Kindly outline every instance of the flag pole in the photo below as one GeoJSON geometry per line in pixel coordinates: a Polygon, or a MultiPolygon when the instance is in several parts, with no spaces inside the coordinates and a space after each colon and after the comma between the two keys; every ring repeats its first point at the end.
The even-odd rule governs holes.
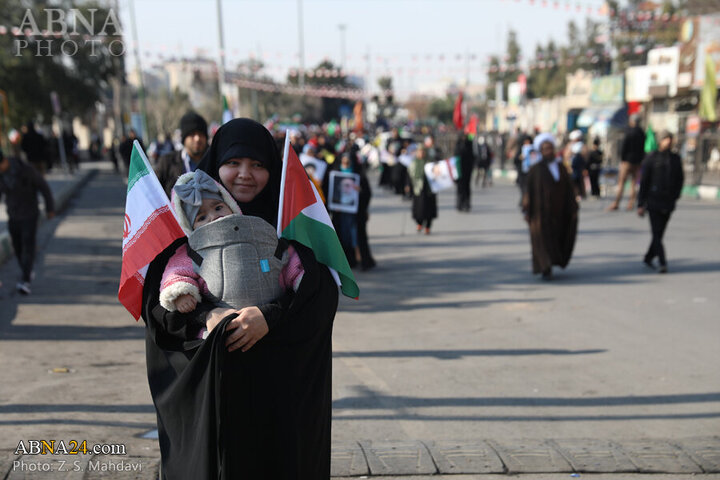
{"type": "Polygon", "coordinates": [[[277,233],[279,239],[282,233],[282,216],[284,205],[284,194],[289,155],[289,129],[286,129],[285,140],[283,151],[281,175],[280,196],[278,205],[277,226],[277,233]]]}

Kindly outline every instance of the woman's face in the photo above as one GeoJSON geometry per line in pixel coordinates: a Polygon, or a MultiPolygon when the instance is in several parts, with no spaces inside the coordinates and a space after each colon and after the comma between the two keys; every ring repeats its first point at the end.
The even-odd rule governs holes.
{"type": "Polygon", "coordinates": [[[239,203],[246,203],[251,201],[264,189],[268,182],[270,173],[263,165],[260,161],[249,158],[236,158],[228,161],[222,164],[219,169],[219,174],[220,180],[223,185],[239,203]]]}

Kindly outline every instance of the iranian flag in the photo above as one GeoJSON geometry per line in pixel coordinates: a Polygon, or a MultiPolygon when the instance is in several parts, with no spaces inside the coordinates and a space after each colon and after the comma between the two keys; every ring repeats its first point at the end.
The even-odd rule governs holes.
{"type": "Polygon", "coordinates": [[[289,145],[289,136],[286,131],[282,170],[277,229],[278,237],[296,241],[313,250],[317,260],[328,267],[344,295],[357,299],[359,295],[359,290],[327,211],[316,188],[309,179],[302,165],[294,151],[289,145]]]}
{"type": "Polygon", "coordinates": [[[152,260],[175,240],[185,235],[176,219],[167,197],[137,140],[134,143],[130,162],[123,235],[121,276],[118,297],[120,301],[136,320],[140,319],[142,304],[142,294],[144,282],[148,267],[152,260]]]}

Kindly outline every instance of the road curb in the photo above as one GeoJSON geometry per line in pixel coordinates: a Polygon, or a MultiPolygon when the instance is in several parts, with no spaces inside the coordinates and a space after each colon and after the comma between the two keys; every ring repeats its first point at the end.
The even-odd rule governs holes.
{"type": "MultiPolygon", "coordinates": [[[[74,177],[72,181],[65,185],[56,193],[54,191],[56,213],[61,213],[66,209],[71,199],[98,171],[97,169],[91,169],[80,172],[74,177]]],[[[9,234],[7,230],[0,232],[0,265],[2,265],[13,255],[13,251],[9,234]]],[[[41,214],[39,222],[41,224],[46,221],[46,217],[41,214]]]]}
{"type": "Polygon", "coordinates": [[[549,439],[486,440],[455,442],[446,441],[386,442],[360,441],[354,444],[332,445],[332,477],[382,476],[473,475],[504,474],[508,475],[554,473],[632,474],[655,473],[678,474],[701,474],[720,473],[720,437],[694,437],[682,439],[648,439],[605,441],[593,438],[549,439]]]}
{"type": "MultiPolygon", "coordinates": [[[[454,442],[413,441],[384,442],[362,441],[333,445],[331,456],[331,478],[360,478],[408,476],[422,478],[439,475],[505,475],[510,476],[540,474],[622,474],[626,476],[637,474],[676,474],[699,475],[720,473],[720,437],[694,437],[682,439],[601,440],[592,438],[550,439],[485,440],[454,442]]],[[[19,478],[15,461],[33,464],[42,461],[46,463],[59,462],[63,458],[41,458],[37,455],[17,455],[11,450],[0,451],[0,478],[19,478]]],[[[117,464],[142,464],[136,479],[157,479],[159,456],[129,454],[108,459],[117,464]]],[[[65,478],[96,478],[79,473],[65,478]]]]}

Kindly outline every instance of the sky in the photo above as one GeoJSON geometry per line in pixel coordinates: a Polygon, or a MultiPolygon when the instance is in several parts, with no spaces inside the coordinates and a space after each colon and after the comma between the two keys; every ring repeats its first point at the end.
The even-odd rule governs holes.
{"type": "MultiPolygon", "coordinates": [[[[370,78],[370,87],[375,89],[378,76],[391,75],[396,92],[402,97],[412,90],[447,78],[461,82],[468,78],[471,84],[485,84],[488,55],[505,54],[508,29],[515,30],[525,58],[532,57],[537,44],[553,39],[560,44],[566,44],[568,22],[573,19],[582,29],[588,16],[597,22],[606,20],[599,12],[604,0],[221,0],[227,69],[231,69],[241,60],[254,56],[266,63],[265,73],[277,79],[285,78],[289,69],[299,65],[299,4],[302,8],[305,68],[311,68],[327,58],[337,65],[342,63],[344,38],[345,68],[346,72],[370,78]]],[[[143,69],[172,56],[194,56],[198,51],[211,58],[218,58],[219,46],[217,5],[215,0],[134,0],[136,25],[143,69]]],[[[129,0],[119,0],[120,16],[127,40],[130,68],[134,65],[129,0]]]]}

